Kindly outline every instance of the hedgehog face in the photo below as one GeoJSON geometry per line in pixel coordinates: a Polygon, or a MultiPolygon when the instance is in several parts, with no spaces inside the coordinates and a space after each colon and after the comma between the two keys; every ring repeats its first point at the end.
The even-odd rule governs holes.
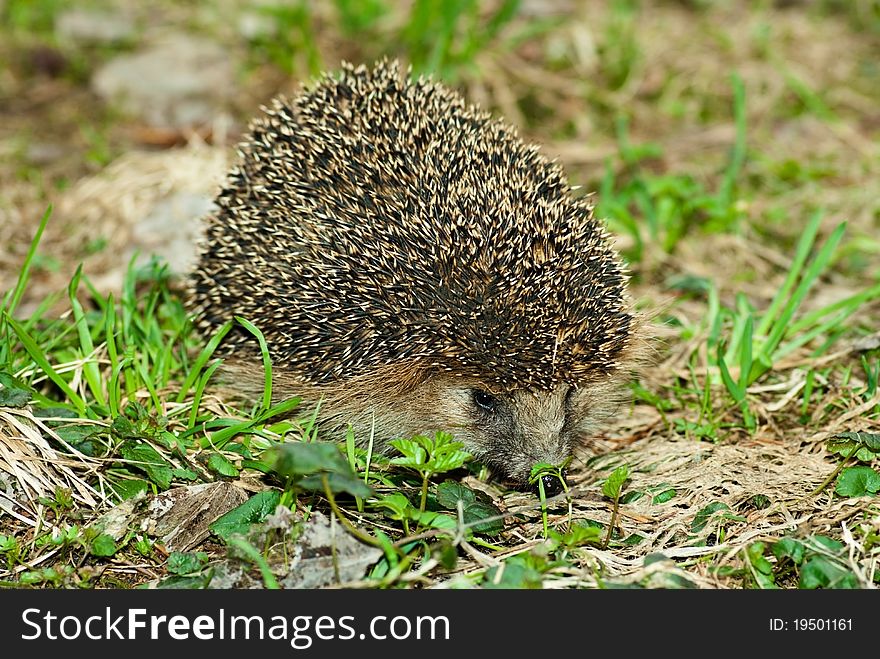
{"type": "Polygon", "coordinates": [[[570,456],[578,428],[582,425],[581,411],[575,407],[577,389],[563,383],[547,391],[522,389],[500,394],[492,393],[480,386],[462,386],[459,382],[438,388],[436,409],[445,417],[437,420],[440,427],[451,429],[458,441],[479,460],[521,483],[528,482],[532,466],[538,463],[563,464],[570,456]]]}

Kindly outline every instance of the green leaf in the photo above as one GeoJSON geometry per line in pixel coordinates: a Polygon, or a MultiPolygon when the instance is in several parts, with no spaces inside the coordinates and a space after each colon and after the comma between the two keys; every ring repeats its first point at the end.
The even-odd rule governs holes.
{"type": "Polygon", "coordinates": [[[460,468],[471,456],[468,452],[461,450],[453,449],[436,456],[433,462],[433,473],[441,473],[460,468]]]}
{"type": "Polygon", "coordinates": [[[864,466],[854,466],[843,469],[838,477],[835,492],[840,495],[846,497],[855,497],[864,496],[877,493],[880,489],[880,475],[870,467],[864,466]]]}
{"type": "Polygon", "coordinates": [[[458,560],[458,552],[456,546],[451,543],[448,539],[441,538],[439,542],[432,546],[432,555],[438,559],[442,568],[446,570],[451,570],[455,568],[458,560]]]}
{"type": "Polygon", "coordinates": [[[275,490],[268,490],[256,494],[239,506],[221,516],[210,525],[210,530],[224,540],[228,540],[233,534],[246,534],[252,524],[260,523],[269,515],[274,512],[280,501],[281,493],[275,490]]]}
{"type": "Polygon", "coordinates": [[[120,451],[123,457],[130,462],[129,466],[145,472],[150,479],[162,489],[168,489],[172,480],[172,469],[166,460],[150,445],[145,443],[136,443],[129,441],[120,445],[120,451]]]}
{"type": "Polygon", "coordinates": [[[398,521],[411,518],[411,511],[416,509],[406,496],[399,492],[382,496],[376,499],[372,504],[378,507],[390,510],[392,519],[398,521]]]}
{"type": "Polygon", "coordinates": [[[446,481],[438,485],[436,493],[438,503],[444,508],[449,509],[456,510],[459,499],[466,506],[476,501],[477,495],[475,491],[460,483],[453,481],[446,481]]]}
{"type": "Polygon", "coordinates": [[[880,453],[880,449],[876,448],[876,438],[878,435],[867,433],[839,433],[827,440],[826,445],[827,449],[832,453],[838,454],[846,458],[852,457],[861,462],[869,463],[880,453]]]}
{"type": "Polygon", "coordinates": [[[501,511],[485,493],[472,490],[460,483],[452,481],[446,481],[437,486],[437,502],[443,507],[450,510],[457,511],[459,500],[462,504],[463,514],[463,521],[467,524],[474,524],[470,527],[473,532],[491,536],[496,535],[502,531],[504,527],[501,511]],[[490,518],[491,521],[481,522],[490,518]]]}
{"type": "Polygon", "coordinates": [[[428,457],[427,451],[417,441],[404,439],[391,440],[389,444],[403,454],[402,457],[396,457],[390,460],[391,464],[410,467],[415,469],[419,469],[426,464],[428,457]]]}
{"type": "Polygon", "coordinates": [[[123,439],[132,438],[137,438],[138,435],[134,426],[128,418],[122,415],[119,415],[114,418],[111,424],[111,432],[115,435],[123,439]]]}
{"type": "Polygon", "coordinates": [[[675,489],[671,487],[667,487],[653,496],[652,501],[653,504],[661,504],[667,502],[675,497],[677,493],[675,489]]]}
{"type": "Polygon", "coordinates": [[[603,484],[602,489],[603,495],[611,499],[615,499],[619,497],[623,485],[629,476],[629,471],[627,465],[622,465],[614,470],[608,477],[603,484]]]}
{"type": "Polygon", "coordinates": [[[755,542],[747,546],[746,551],[747,558],[753,569],[752,575],[754,576],[758,586],[762,589],[774,589],[778,588],[775,583],[773,575],[773,565],[766,559],[764,554],[766,547],[765,543],[761,542],[755,542]]]}
{"type": "Polygon", "coordinates": [[[204,552],[179,552],[175,551],[170,554],[166,562],[166,567],[170,573],[178,575],[189,575],[197,573],[205,566],[208,560],[208,554],[204,552]]]}
{"type": "Polygon", "coordinates": [[[486,573],[482,586],[487,589],[543,589],[543,583],[542,574],[529,563],[528,559],[518,556],[513,556],[505,561],[502,565],[490,568],[486,573]]]}
{"type": "MultiPolygon", "coordinates": [[[[833,435],[832,439],[844,442],[862,444],[871,451],[876,453],[880,453],[880,434],[875,433],[857,432],[844,432],[833,435]]],[[[829,445],[833,443],[829,440],[829,445]]]]}
{"type": "Polygon", "coordinates": [[[266,463],[262,461],[252,460],[241,460],[241,469],[253,469],[262,473],[267,474],[272,473],[272,468],[266,463]]]}
{"type": "Polygon", "coordinates": [[[223,449],[229,453],[234,453],[240,455],[245,458],[252,458],[253,456],[250,450],[245,445],[237,443],[230,443],[223,449]]]}
{"type": "Polygon", "coordinates": [[[639,490],[633,490],[628,492],[627,492],[620,497],[620,503],[625,505],[636,501],[645,496],[646,492],[639,490]]]}
{"type": "Polygon", "coordinates": [[[335,444],[324,442],[286,442],[268,450],[264,455],[264,461],[271,466],[273,471],[283,478],[295,480],[299,477],[320,472],[338,472],[343,473],[350,472],[350,468],[341,452],[335,444]]]}
{"type": "Polygon", "coordinates": [[[181,468],[174,468],[172,471],[172,475],[174,479],[191,481],[195,481],[199,479],[199,474],[191,469],[181,468]]]}
{"type": "Polygon", "coordinates": [[[705,527],[716,512],[730,510],[729,506],[721,502],[716,502],[709,504],[697,512],[691,525],[691,532],[699,532],[705,527]]]}
{"type": "Polygon", "coordinates": [[[390,460],[391,464],[412,468],[424,476],[441,473],[459,468],[472,456],[463,449],[463,444],[457,441],[448,433],[439,432],[432,438],[421,436],[416,436],[410,439],[399,439],[391,441],[391,445],[399,450],[403,455],[390,460]]]}
{"type": "Polygon", "coordinates": [[[671,559],[664,554],[660,552],[653,552],[644,556],[643,561],[643,565],[646,567],[656,563],[661,563],[665,561],[669,561],[671,559]]]}
{"type": "Polygon", "coordinates": [[[366,498],[373,493],[372,489],[352,472],[348,473],[331,472],[329,473],[317,474],[304,477],[297,482],[297,486],[303,490],[308,491],[324,492],[324,478],[327,478],[327,484],[331,492],[336,493],[345,492],[356,497],[366,498]]]}
{"type": "Polygon", "coordinates": [[[822,546],[826,550],[833,553],[841,552],[844,548],[844,544],[839,541],[822,535],[813,536],[815,543],[822,546]]]}
{"type": "Polygon", "coordinates": [[[803,561],[805,557],[806,551],[805,545],[801,542],[792,538],[783,538],[771,545],[771,550],[776,558],[780,560],[787,558],[791,559],[793,563],[800,565],[803,561]]]}
{"type": "Polygon", "coordinates": [[[590,524],[575,523],[566,535],[567,542],[574,546],[589,544],[598,544],[602,542],[603,538],[603,528],[590,524]]]}
{"type": "Polygon", "coordinates": [[[238,470],[234,464],[222,454],[216,452],[211,454],[208,460],[207,465],[209,469],[223,476],[232,477],[238,477],[238,470]]]}
{"type": "Polygon", "coordinates": [[[411,519],[412,519],[422,526],[430,528],[449,530],[454,530],[459,526],[456,518],[446,513],[431,511],[420,511],[413,507],[411,519]]]}
{"type": "Polygon", "coordinates": [[[149,486],[148,482],[140,479],[123,479],[114,482],[110,482],[110,487],[116,494],[120,500],[126,500],[142,493],[146,492],[149,486]]]}
{"type": "Polygon", "coordinates": [[[441,473],[462,467],[471,456],[468,452],[464,450],[464,445],[460,442],[456,441],[452,435],[448,433],[439,432],[432,438],[422,437],[423,444],[430,454],[433,473],[441,473]]]}
{"type": "Polygon", "coordinates": [[[17,549],[18,545],[17,539],[13,536],[9,536],[0,534],[0,553],[5,553],[13,551],[17,549]]]}
{"type": "Polygon", "coordinates": [[[348,462],[337,445],[325,442],[287,442],[271,449],[264,454],[264,460],[279,477],[288,479],[301,489],[313,491],[323,491],[325,477],[331,492],[345,492],[358,497],[366,497],[371,495],[372,491],[351,469],[348,462]]]}
{"type": "Polygon", "coordinates": [[[17,408],[25,406],[30,400],[32,395],[30,389],[22,382],[13,376],[6,372],[0,371],[0,407],[12,407],[17,408]]]}
{"type": "Polygon", "coordinates": [[[103,447],[99,439],[102,435],[106,433],[106,429],[102,427],[88,424],[77,424],[60,426],[54,429],[57,435],[71,446],[85,455],[94,456],[99,455],[103,447]]]}
{"type": "Polygon", "coordinates": [[[856,589],[860,587],[854,574],[844,569],[828,558],[821,556],[813,556],[802,566],[799,583],[800,588],[805,589],[827,588],[848,589],[856,589]]]}
{"type": "Polygon", "coordinates": [[[174,575],[161,580],[156,585],[156,589],[167,589],[184,590],[188,589],[197,590],[203,590],[207,588],[213,575],[209,572],[191,576],[184,576],[174,575]]]}
{"type": "Polygon", "coordinates": [[[622,546],[633,546],[637,545],[647,538],[637,533],[633,533],[619,541],[622,546]]]}
{"type": "Polygon", "coordinates": [[[112,537],[106,534],[98,534],[92,541],[90,547],[90,552],[93,556],[102,557],[109,557],[115,554],[118,549],[115,542],[112,537]]]}
{"type": "Polygon", "coordinates": [[[501,510],[491,502],[482,502],[478,501],[472,503],[464,508],[463,515],[463,521],[468,524],[473,532],[489,536],[494,536],[500,534],[504,529],[504,523],[501,510]]]}

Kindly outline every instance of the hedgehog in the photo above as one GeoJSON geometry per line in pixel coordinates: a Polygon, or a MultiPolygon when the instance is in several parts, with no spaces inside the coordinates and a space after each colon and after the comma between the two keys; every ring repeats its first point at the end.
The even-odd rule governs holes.
{"type": "MultiPolygon", "coordinates": [[[[515,484],[526,485],[535,464],[566,465],[575,450],[614,409],[634,343],[635,317],[628,302],[626,270],[603,223],[594,217],[591,195],[576,195],[561,166],[521,139],[514,127],[466,101],[460,93],[428,77],[415,78],[396,61],[383,60],[371,66],[343,64],[339,73],[326,73],[291,97],[278,97],[250,124],[236,161],[205,220],[200,253],[189,280],[189,303],[197,329],[206,337],[237,315],[252,321],[264,334],[272,361],[275,395],[299,397],[315,411],[323,439],[341,439],[352,428],[358,441],[386,450],[390,440],[447,431],[478,461],[515,484]]],[[[264,375],[254,335],[237,326],[222,342],[228,384],[248,396],[262,390],[264,375]]]]}

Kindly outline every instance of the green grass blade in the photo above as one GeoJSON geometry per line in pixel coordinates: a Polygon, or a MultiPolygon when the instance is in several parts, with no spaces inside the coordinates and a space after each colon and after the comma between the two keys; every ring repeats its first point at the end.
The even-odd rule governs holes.
{"type": "Polygon", "coordinates": [[[201,444],[203,449],[211,446],[215,448],[220,449],[234,437],[239,434],[250,430],[254,427],[277,415],[284,414],[296,408],[302,400],[298,398],[292,398],[281,402],[270,408],[253,419],[238,422],[212,434],[210,438],[206,438],[201,444]]]}
{"type": "Polygon", "coordinates": [[[752,431],[756,428],[756,424],[749,408],[746,398],[746,390],[738,385],[733,379],[723,357],[721,349],[718,350],[718,365],[722,380],[737,406],[740,408],[746,428],[752,431]]]}
{"type": "Polygon", "coordinates": [[[847,309],[847,316],[856,311],[863,303],[880,297],[880,282],[858,293],[846,298],[804,315],[801,319],[796,322],[791,324],[788,334],[795,335],[813,325],[826,316],[843,309],[847,309]]]}
{"type": "Polygon", "coordinates": [[[3,305],[7,314],[11,317],[20,302],[29,279],[31,267],[40,241],[52,211],[52,206],[49,205],[43,215],[34,237],[31,243],[18,277],[16,284],[11,293],[7,293],[4,299],[3,305]]]}
{"type": "Polygon", "coordinates": [[[119,382],[120,375],[129,364],[128,359],[124,359],[112,366],[110,382],[108,384],[108,397],[110,416],[116,416],[123,413],[120,405],[121,397],[121,388],[119,382]]]}
{"type": "Polygon", "coordinates": [[[134,367],[140,377],[142,384],[149,392],[156,414],[164,414],[164,407],[159,396],[156,388],[145,367],[141,361],[135,360],[134,363],[134,367]]]}
{"type": "Polygon", "coordinates": [[[752,381],[752,369],[753,365],[752,358],[752,345],[753,317],[750,313],[746,318],[742,334],[739,365],[740,369],[739,386],[744,392],[752,381]]]}
{"type": "Polygon", "coordinates": [[[781,340],[789,330],[789,322],[814,282],[825,268],[842,237],[847,224],[843,222],[832,233],[807,268],[801,280],[771,331],[769,337],[762,347],[760,355],[772,363],[772,355],[781,340]]]}
{"type": "Polygon", "coordinates": [[[733,326],[730,333],[730,341],[727,349],[725,353],[725,361],[730,362],[738,360],[743,340],[743,336],[746,322],[751,315],[752,311],[745,296],[739,292],[736,296],[736,311],[733,318],[733,326]]]}
{"type": "Polygon", "coordinates": [[[218,367],[222,364],[222,360],[218,359],[209,365],[202,376],[199,380],[194,393],[191,410],[189,416],[187,428],[191,429],[194,428],[197,420],[199,406],[205,389],[209,381],[218,367]]]}
{"type": "Polygon", "coordinates": [[[272,365],[267,343],[261,331],[254,325],[246,319],[240,316],[235,316],[235,320],[241,324],[245,329],[256,337],[259,343],[264,371],[264,389],[260,411],[262,412],[271,408],[272,394],[272,365]]]}
{"type": "Polygon", "coordinates": [[[851,312],[844,310],[839,313],[828,320],[813,327],[808,331],[797,334],[794,339],[779,346],[774,353],[774,359],[778,360],[789,354],[798,348],[808,343],[817,337],[841,325],[851,312]]]}
{"type": "Polygon", "coordinates": [[[822,215],[821,211],[816,211],[811,216],[796,246],[794,259],[782,287],[777,292],[755,331],[756,335],[760,337],[767,336],[773,323],[777,316],[780,308],[788,298],[799,276],[809,254],[821,223],[822,215]]]}
{"type": "Polygon", "coordinates": [[[112,293],[108,296],[106,305],[104,308],[104,338],[108,353],[111,370],[115,369],[119,361],[116,340],[116,334],[117,316],[112,293]]]}
{"type": "Polygon", "coordinates": [[[4,311],[4,317],[6,321],[13,330],[33,361],[65,395],[75,407],[80,416],[91,418],[97,418],[88,408],[85,402],[69,385],[66,381],[50,364],[44,352],[25,329],[4,311]]]}
{"type": "Polygon", "coordinates": [[[83,374],[91,392],[98,404],[102,406],[106,405],[106,399],[103,392],[100,370],[98,364],[94,359],[95,349],[83,308],[76,296],[82,274],[81,264],[77,269],[68,286],[68,294],[81,349],[82,355],[85,361],[83,365],[83,374]]]}
{"type": "Polygon", "coordinates": [[[221,326],[211,338],[199,354],[188,373],[176,398],[176,403],[182,403],[190,389],[199,377],[203,368],[227,333],[231,330],[233,323],[230,321],[221,326]]]}
{"type": "Polygon", "coordinates": [[[747,124],[745,90],[742,78],[737,74],[733,74],[732,78],[735,131],[735,139],[731,154],[729,163],[724,173],[724,177],[719,190],[719,196],[724,206],[730,206],[733,201],[733,192],[736,181],[742,169],[745,160],[747,149],[747,124]]]}

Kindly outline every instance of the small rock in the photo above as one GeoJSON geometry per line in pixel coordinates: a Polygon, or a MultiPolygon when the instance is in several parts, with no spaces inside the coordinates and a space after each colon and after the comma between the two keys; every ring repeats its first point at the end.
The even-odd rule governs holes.
{"type": "Polygon", "coordinates": [[[221,516],[243,503],[247,498],[247,494],[241,489],[229,483],[223,482],[213,482],[173,488],[156,496],[149,504],[149,518],[155,525],[151,529],[156,535],[160,535],[167,548],[172,551],[189,551],[206,539],[210,532],[210,525],[221,516]]]}
{"type": "Polygon", "coordinates": [[[142,118],[150,125],[162,128],[186,128],[207,123],[219,115],[234,86],[233,71],[228,52],[216,43],[187,35],[171,35],[142,51],[117,57],[99,69],[92,78],[92,86],[99,95],[107,101],[118,105],[125,111],[142,118]]]}
{"type": "Polygon", "coordinates": [[[269,15],[252,12],[246,12],[241,14],[238,20],[238,26],[239,32],[245,39],[253,41],[262,38],[272,37],[277,33],[277,27],[276,23],[269,15]]]}
{"type": "Polygon", "coordinates": [[[36,142],[28,145],[25,154],[25,158],[28,164],[36,166],[41,166],[49,164],[58,160],[65,155],[66,151],[62,145],[56,143],[42,142],[36,142]]]}
{"type": "Polygon", "coordinates": [[[71,9],[58,15],[55,25],[55,33],[59,40],[78,43],[95,44],[109,44],[122,42],[132,39],[135,34],[135,27],[133,21],[128,17],[122,14],[83,9],[71,9]]]}
{"type": "Polygon", "coordinates": [[[290,571],[280,582],[284,588],[320,588],[362,579],[370,567],[380,559],[383,553],[380,549],[365,544],[354,538],[334,519],[313,511],[305,525],[302,533],[290,558],[290,571]]]}

